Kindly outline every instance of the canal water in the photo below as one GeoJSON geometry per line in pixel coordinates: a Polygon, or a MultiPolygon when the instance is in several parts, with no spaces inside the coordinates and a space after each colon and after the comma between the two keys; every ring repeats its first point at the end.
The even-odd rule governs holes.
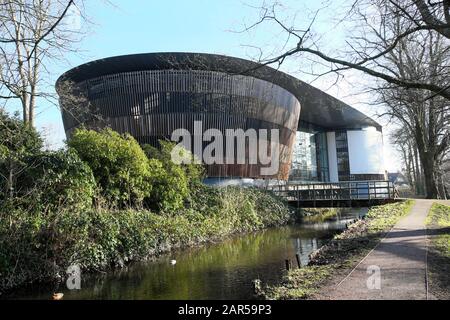
{"type": "MultiPolygon", "coordinates": [[[[56,291],[64,293],[64,299],[250,299],[255,298],[252,291],[252,280],[259,279],[265,284],[277,284],[286,273],[285,260],[290,258],[296,267],[295,253],[300,254],[302,264],[306,264],[310,253],[320,247],[332,238],[334,234],[342,230],[349,221],[363,215],[366,210],[350,209],[330,220],[324,222],[310,223],[306,222],[294,225],[270,229],[249,235],[237,236],[216,244],[211,244],[201,247],[181,250],[160,257],[153,261],[134,264],[126,268],[104,274],[86,275],[82,274],[81,290],[68,290],[63,283],[56,291]],[[176,264],[170,264],[171,260],[176,260],[176,264]]],[[[50,299],[55,289],[38,289],[28,288],[26,293],[17,293],[11,298],[30,299],[50,299]]]]}

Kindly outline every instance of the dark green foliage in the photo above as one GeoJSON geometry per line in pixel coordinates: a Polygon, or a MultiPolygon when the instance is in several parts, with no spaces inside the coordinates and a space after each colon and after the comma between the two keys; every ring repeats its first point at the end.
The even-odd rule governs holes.
{"type": "Polygon", "coordinates": [[[152,153],[153,158],[148,159],[151,162],[158,163],[158,171],[154,170],[154,172],[159,174],[153,174],[152,179],[152,189],[149,195],[145,200],[147,206],[153,209],[158,209],[166,212],[179,210],[183,205],[185,200],[189,193],[189,181],[182,167],[173,163],[170,159],[164,159],[165,154],[161,150],[161,153],[155,148],[152,153]]]}
{"type": "Polygon", "coordinates": [[[90,167],[80,159],[74,150],[70,149],[67,151],[63,150],[42,152],[25,158],[27,163],[33,164],[24,169],[18,181],[23,190],[22,193],[26,192],[33,197],[30,201],[39,206],[41,210],[46,211],[53,210],[57,211],[62,208],[70,208],[73,210],[90,209],[95,192],[96,184],[90,167]]]}
{"type": "Polygon", "coordinates": [[[161,162],[166,173],[153,180],[154,186],[150,197],[145,202],[152,208],[157,208],[167,212],[177,210],[181,208],[186,200],[194,190],[202,185],[201,181],[204,177],[204,170],[203,166],[195,163],[193,154],[182,148],[177,148],[173,142],[159,140],[160,149],[154,147],[150,145],[144,145],[143,149],[149,159],[155,159],[161,162]],[[176,164],[171,157],[173,152],[179,152],[175,154],[190,163],[176,164]]]}
{"type": "Polygon", "coordinates": [[[206,215],[210,215],[215,214],[222,203],[221,194],[222,189],[218,188],[214,188],[210,186],[204,184],[200,184],[191,189],[188,197],[186,203],[186,208],[195,211],[201,212],[206,215]]]}
{"type": "Polygon", "coordinates": [[[24,124],[16,117],[10,117],[0,111],[0,185],[2,190],[0,198],[0,205],[11,210],[18,208],[34,211],[39,210],[45,212],[52,210],[58,210],[63,207],[80,208],[90,208],[95,189],[95,183],[90,168],[80,160],[77,154],[71,150],[67,151],[63,150],[54,152],[50,151],[42,151],[42,139],[34,128],[24,124]]]}
{"type": "MultiPolygon", "coordinates": [[[[149,209],[164,211],[175,211],[181,208],[189,192],[189,186],[194,176],[187,176],[185,168],[172,162],[170,158],[170,144],[163,144],[162,151],[146,146],[148,158],[136,141],[129,135],[121,135],[109,129],[105,129],[99,132],[81,129],[76,131],[68,143],[92,169],[95,178],[101,190],[101,195],[107,199],[110,206],[127,207],[140,207],[143,202],[149,209]]],[[[195,181],[200,180],[199,176],[195,176],[195,181]]]]}
{"type": "Polygon", "coordinates": [[[21,154],[32,154],[39,151],[42,147],[43,141],[34,127],[25,124],[15,115],[12,117],[7,114],[0,108],[0,144],[4,152],[7,148],[11,152],[17,152],[21,154]]]}
{"type": "Polygon", "coordinates": [[[150,163],[139,145],[133,137],[127,134],[122,135],[110,129],[105,129],[99,132],[91,130],[80,129],[75,131],[72,137],[68,142],[69,147],[74,148],[82,160],[86,162],[92,170],[97,183],[101,190],[101,195],[105,197],[112,205],[138,205],[142,202],[144,198],[150,195],[152,185],[150,180],[153,175],[160,173],[158,161],[150,163]]]}
{"type": "MultiPolygon", "coordinates": [[[[98,132],[84,129],[75,131],[67,150],[51,151],[42,151],[42,140],[34,129],[22,125],[21,121],[0,113],[0,186],[2,190],[0,197],[0,292],[30,282],[50,279],[58,275],[64,276],[68,265],[77,264],[84,270],[103,270],[156,255],[176,247],[183,247],[220,239],[234,233],[253,231],[288,222],[288,211],[284,203],[270,193],[255,189],[226,188],[220,189],[205,186],[201,183],[204,173],[202,166],[197,164],[176,164],[171,161],[172,143],[161,142],[161,150],[146,146],[144,151],[130,135],[121,135],[109,129],[98,132]]],[[[193,157],[184,149],[179,151],[186,157],[193,157]]]]}
{"type": "Polygon", "coordinates": [[[17,184],[18,177],[25,167],[30,165],[25,161],[25,157],[35,154],[41,150],[43,143],[42,139],[34,128],[23,123],[16,115],[11,117],[0,108],[0,202],[10,200],[16,196],[16,191],[21,188],[17,184]]]}
{"type": "Polygon", "coordinates": [[[170,141],[159,140],[160,149],[154,147],[150,145],[144,145],[142,147],[148,158],[152,158],[160,160],[164,165],[166,169],[169,167],[175,166],[179,167],[183,170],[190,185],[195,185],[200,184],[205,177],[205,170],[203,165],[197,163],[195,156],[189,151],[183,148],[177,147],[175,143],[170,141]],[[172,154],[184,160],[182,164],[175,164],[172,160],[172,154]]]}
{"type": "Polygon", "coordinates": [[[24,283],[48,278],[58,273],[63,275],[68,266],[75,263],[80,265],[83,270],[104,270],[114,266],[121,266],[131,261],[136,261],[165,252],[173,248],[190,246],[213,240],[219,240],[231,234],[258,230],[272,226],[287,223],[289,217],[287,208],[273,196],[261,190],[232,188],[217,189],[208,187],[202,187],[197,200],[191,199],[190,206],[177,214],[165,213],[156,214],[147,210],[81,210],[75,211],[67,209],[56,213],[43,214],[17,210],[10,213],[3,212],[0,221],[0,290],[4,290],[24,283]],[[264,204],[264,209],[258,201],[269,198],[264,204]]]}

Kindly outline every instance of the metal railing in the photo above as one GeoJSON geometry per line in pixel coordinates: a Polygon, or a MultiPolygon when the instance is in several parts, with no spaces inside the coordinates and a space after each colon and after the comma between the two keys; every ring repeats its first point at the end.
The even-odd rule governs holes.
{"type": "Polygon", "coordinates": [[[393,183],[388,181],[345,181],[347,182],[325,183],[290,183],[283,185],[277,185],[269,186],[268,189],[290,200],[310,201],[323,200],[373,200],[394,199],[398,197],[398,193],[393,183]]]}

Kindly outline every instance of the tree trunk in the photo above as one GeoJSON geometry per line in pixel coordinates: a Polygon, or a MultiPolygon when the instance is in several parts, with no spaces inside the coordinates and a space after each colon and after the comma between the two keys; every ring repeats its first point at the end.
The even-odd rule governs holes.
{"type": "Polygon", "coordinates": [[[437,199],[439,195],[437,179],[436,178],[436,166],[432,157],[426,152],[422,152],[418,151],[421,153],[421,161],[423,165],[425,183],[426,191],[426,199],[437,199]]]}
{"type": "Polygon", "coordinates": [[[423,179],[422,171],[421,168],[424,167],[420,165],[417,147],[413,147],[414,152],[414,156],[413,161],[415,164],[415,178],[416,194],[419,195],[424,195],[425,193],[423,179]]]}
{"type": "Polygon", "coordinates": [[[13,182],[13,170],[10,165],[10,167],[8,179],[8,184],[7,186],[10,200],[11,198],[12,200],[14,195],[13,182]]]}

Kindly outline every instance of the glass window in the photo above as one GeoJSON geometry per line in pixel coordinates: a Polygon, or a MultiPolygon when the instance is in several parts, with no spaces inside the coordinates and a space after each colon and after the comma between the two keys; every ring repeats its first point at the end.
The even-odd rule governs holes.
{"type": "Polygon", "coordinates": [[[329,173],[328,158],[327,139],[326,132],[320,132],[315,135],[316,148],[317,158],[317,164],[318,180],[325,182],[329,181],[329,173]]]}
{"type": "Polygon", "coordinates": [[[338,169],[338,177],[339,181],[346,181],[350,180],[349,157],[348,152],[347,131],[337,131],[335,137],[336,135],[336,149],[338,169]]]}
{"type": "Polygon", "coordinates": [[[316,181],[318,180],[316,152],[316,143],[314,134],[305,132],[298,131],[296,134],[296,140],[294,144],[291,168],[290,175],[289,179],[293,181],[316,181]]]}

